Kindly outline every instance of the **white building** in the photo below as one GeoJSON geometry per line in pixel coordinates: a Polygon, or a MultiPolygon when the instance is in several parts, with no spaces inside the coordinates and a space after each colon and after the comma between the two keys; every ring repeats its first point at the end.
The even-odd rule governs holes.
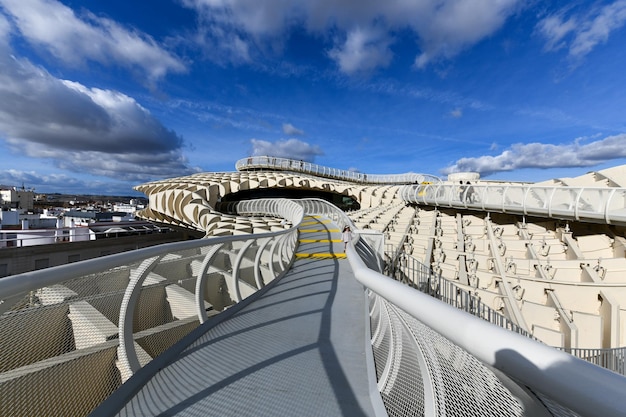
{"type": "Polygon", "coordinates": [[[0,186],[0,206],[6,206],[12,208],[22,209],[28,211],[32,211],[34,207],[35,192],[33,190],[19,189],[16,187],[0,186]]]}

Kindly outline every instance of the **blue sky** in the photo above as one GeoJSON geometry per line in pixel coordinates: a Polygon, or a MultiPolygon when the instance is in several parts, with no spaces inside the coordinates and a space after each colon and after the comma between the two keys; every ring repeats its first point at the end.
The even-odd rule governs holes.
{"type": "Polygon", "coordinates": [[[443,176],[454,171],[478,171],[484,178],[534,181],[570,176],[626,163],[626,1],[415,0],[154,0],[150,1],[0,0],[0,184],[33,187],[39,192],[130,194],[135,184],[204,171],[233,171],[235,161],[253,154],[282,156],[373,174],[419,172],[443,176]]]}

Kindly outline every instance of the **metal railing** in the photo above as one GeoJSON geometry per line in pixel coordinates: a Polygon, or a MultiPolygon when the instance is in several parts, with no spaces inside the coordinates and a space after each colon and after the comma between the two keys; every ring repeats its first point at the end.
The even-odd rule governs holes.
{"type": "Polygon", "coordinates": [[[615,372],[626,376],[626,347],[614,348],[565,348],[559,347],[559,349],[584,360],[615,372]]]}
{"type": "Polygon", "coordinates": [[[405,229],[400,240],[397,245],[386,244],[385,251],[385,275],[390,276],[394,276],[392,270],[394,272],[401,259],[405,258],[405,246],[409,240],[410,231],[415,221],[416,210],[414,211],[412,216],[405,229]]]}
{"type": "MultiPolygon", "coordinates": [[[[393,281],[375,271],[379,264],[371,259],[377,255],[359,240],[356,245],[348,248],[348,258],[359,280],[371,291],[372,342],[375,353],[379,389],[390,415],[444,415],[453,410],[461,414],[484,415],[521,415],[539,404],[555,415],[570,415],[574,412],[582,416],[609,415],[622,415],[623,407],[620,391],[626,387],[626,379],[618,375],[533,340],[522,329],[457,286],[434,275],[430,269],[415,260],[413,266],[405,259],[400,260],[398,267],[399,278],[447,303],[441,303],[421,292],[411,291],[399,281],[393,281]],[[521,404],[484,365],[493,366],[524,385],[537,395],[536,405],[521,404]],[[475,394],[468,396],[468,389],[475,394]],[[476,393],[477,386],[482,394],[476,393]]],[[[339,212],[336,221],[348,223],[339,212]]],[[[582,356],[584,351],[571,353],[582,356]]],[[[334,208],[329,204],[325,212],[334,208]]],[[[598,351],[590,354],[600,356],[598,351]]],[[[586,360],[591,358],[588,351],[586,360]]]]}
{"type": "Polygon", "coordinates": [[[77,416],[86,415],[142,366],[163,352],[208,318],[249,296],[285,272],[290,267],[297,245],[297,227],[302,220],[304,211],[301,206],[289,200],[256,200],[252,203],[241,203],[243,211],[259,212],[287,219],[294,227],[273,232],[208,238],[167,244],[7,277],[0,280],[0,416],[77,416]]]}
{"type": "Polygon", "coordinates": [[[239,171],[246,171],[266,169],[273,170],[281,170],[304,173],[321,177],[354,182],[368,184],[419,184],[425,182],[439,183],[441,179],[433,175],[412,173],[383,175],[377,174],[366,174],[353,171],[327,167],[303,161],[277,157],[265,156],[255,156],[241,159],[236,162],[236,169],[239,171]]]}
{"type": "MultiPolygon", "coordinates": [[[[289,268],[297,243],[297,227],[305,213],[330,216],[339,226],[352,224],[345,214],[324,200],[256,201],[238,206],[236,212],[272,214],[287,219],[295,227],[271,233],[218,237],[163,245],[0,279],[0,415],[85,415],[142,365],[168,348],[211,315],[250,295],[289,268]]],[[[357,233],[354,244],[348,247],[348,260],[358,280],[369,290],[372,315],[372,335],[379,389],[390,415],[498,415],[522,415],[523,406],[488,368],[494,367],[541,397],[543,403],[582,415],[623,416],[626,378],[472,316],[377,272],[381,270],[380,257],[357,233]]]]}
{"type": "Polygon", "coordinates": [[[116,224],[112,222],[110,231],[93,231],[87,226],[65,227],[60,228],[42,229],[16,230],[5,229],[0,231],[0,250],[7,248],[47,245],[61,243],[69,243],[80,242],[131,236],[136,235],[144,235],[158,233],[166,233],[174,230],[168,227],[153,226],[152,228],[142,228],[139,224],[136,229],[131,228],[125,229],[116,229],[116,224]]]}
{"type": "Polygon", "coordinates": [[[525,336],[533,338],[529,333],[502,314],[485,304],[477,297],[453,282],[442,278],[441,274],[435,274],[430,268],[411,256],[404,254],[389,268],[389,276],[420,291],[474,316],[478,317],[490,323],[525,336]]]}
{"type": "Polygon", "coordinates": [[[511,394],[485,365],[499,370],[538,397],[531,405],[535,407],[547,407],[553,415],[608,416],[623,416],[624,410],[623,394],[626,390],[626,378],[622,376],[503,328],[493,325],[368,268],[358,252],[362,242],[358,241],[356,245],[348,245],[348,259],[357,279],[370,290],[373,340],[381,394],[390,415],[448,415],[452,414],[479,415],[520,416],[529,406],[511,394]]]}
{"type": "Polygon", "coordinates": [[[435,206],[494,211],[525,215],[534,215],[561,219],[626,225],[626,188],[608,187],[549,186],[522,184],[502,184],[468,183],[462,184],[440,183],[438,184],[423,184],[404,187],[400,192],[405,201],[435,206]]]}
{"type": "MultiPolygon", "coordinates": [[[[388,275],[399,281],[465,312],[485,320],[490,323],[536,340],[532,335],[502,314],[483,303],[480,298],[453,282],[442,278],[440,274],[435,274],[430,268],[411,256],[403,255],[394,263],[388,263],[388,275]]],[[[626,347],[618,348],[574,348],[554,347],[579,358],[612,371],[626,376],[626,347]]],[[[392,248],[386,255],[388,259],[395,252],[392,248]]]]}
{"type": "MultiPolygon", "coordinates": [[[[372,338],[379,389],[389,415],[419,415],[436,416],[449,414],[508,416],[532,415],[532,410],[540,408],[554,415],[606,416],[622,416],[624,410],[623,393],[626,388],[626,378],[608,370],[543,344],[527,336],[503,316],[480,304],[469,294],[462,294],[454,284],[450,286],[435,278],[429,268],[422,266],[413,269],[415,274],[402,277],[436,294],[447,304],[382,274],[377,255],[357,233],[353,245],[348,245],[347,256],[356,277],[369,291],[372,338]],[[488,367],[497,369],[521,385],[521,389],[535,394],[526,399],[514,395],[488,367]]],[[[321,212],[336,211],[337,224],[350,224],[345,214],[327,202],[319,202],[327,206],[321,212]]]]}

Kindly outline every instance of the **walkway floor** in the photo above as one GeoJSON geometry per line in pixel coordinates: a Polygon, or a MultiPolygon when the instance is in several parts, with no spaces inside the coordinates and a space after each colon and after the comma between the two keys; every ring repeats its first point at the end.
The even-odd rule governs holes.
{"type": "Polygon", "coordinates": [[[178,359],[158,372],[135,396],[118,415],[125,416],[375,416],[369,393],[369,382],[366,364],[366,299],[362,286],[358,284],[345,257],[338,227],[321,219],[309,218],[302,225],[297,259],[288,273],[259,298],[225,321],[211,328],[186,349],[178,359]]]}

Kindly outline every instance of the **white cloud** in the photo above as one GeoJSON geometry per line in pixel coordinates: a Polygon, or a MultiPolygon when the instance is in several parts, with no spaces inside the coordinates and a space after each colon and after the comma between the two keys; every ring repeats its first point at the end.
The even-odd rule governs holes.
{"type": "Polygon", "coordinates": [[[441,58],[450,59],[465,49],[490,36],[502,27],[507,18],[517,11],[519,2],[515,0],[492,1],[488,0],[466,1],[424,1],[425,13],[413,17],[416,22],[412,26],[419,36],[419,44],[422,50],[421,54],[416,57],[415,64],[418,68],[422,68],[433,61],[441,58]]]}
{"type": "Polygon", "coordinates": [[[612,31],[622,27],[626,21],[626,1],[618,1],[614,3],[606,6],[601,9],[597,16],[583,25],[582,30],[578,31],[575,38],[570,47],[570,54],[574,56],[583,56],[590,52],[597,44],[606,42],[611,32],[612,31]]]}
{"type": "Polygon", "coordinates": [[[463,116],[463,112],[461,108],[456,108],[450,112],[450,116],[451,116],[454,118],[460,118],[463,116]]]}
{"type": "Polygon", "coordinates": [[[300,129],[296,128],[296,127],[289,123],[284,123],[282,126],[283,133],[290,136],[297,136],[304,135],[304,131],[300,129]]]}
{"type": "Polygon", "coordinates": [[[380,67],[387,67],[392,58],[392,54],[389,48],[390,40],[385,33],[375,29],[357,27],[348,31],[345,41],[342,45],[337,45],[329,52],[329,56],[337,62],[341,71],[347,74],[353,74],[359,72],[367,72],[380,67]]]}
{"type": "Polygon", "coordinates": [[[442,170],[443,175],[455,172],[480,172],[483,176],[499,172],[525,168],[547,168],[584,167],[593,166],[607,161],[626,157],[626,134],[620,134],[597,140],[589,141],[585,138],[579,138],[568,144],[547,144],[539,143],[515,144],[498,155],[492,156],[487,155],[478,157],[462,158],[452,165],[442,170]]]}
{"type": "Polygon", "coordinates": [[[555,50],[568,47],[568,55],[573,58],[582,58],[594,49],[598,44],[606,42],[613,31],[621,28],[626,22],[626,0],[619,0],[602,7],[593,7],[585,13],[578,13],[565,18],[569,8],[560,11],[541,20],[537,26],[537,31],[546,39],[546,50],[555,50]]]}
{"type": "MultiPolygon", "coordinates": [[[[221,29],[220,35],[238,36],[242,41],[260,48],[269,42],[260,42],[269,39],[275,41],[286,32],[297,25],[303,25],[309,32],[323,37],[330,36],[334,44],[329,54],[343,72],[351,74],[388,65],[393,56],[390,47],[395,32],[408,30],[413,33],[420,50],[415,60],[416,66],[422,68],[434,61],[441,59],[448,59],[499,30],[509,16],[516,12],[522,3],[520,0],[477,0],[473,1],[451,0],[327,0],[310,1],[306,0],[183,0],[183,4],[198,11],[205,29],[204,35],[211,35],[216,27],[221,29]]],[[[211,47],[220,46],[214,40],[206,39],[211,47]]],[[[221,52],[229,52],[227,48],[221,52]]]]}
{"type": "Polygon", "coordinates": [[[181,60],[161,47],[155,40],[148,35],[135,30],[125,28],[112,20],[87,13],[80,17],[70,8],[55,0],[0,0],[0,4],[11,17],[21,33],[28,42],[44,48],[57,58],[69,65],[79,65],[89,61],[98,62],[105,65],[113,64],[141,71],[147,78],[149,83],[153,83],[170,72],[183,72],[186,68],[181,60]]]}
{"type": "Polygon", "coordinates": [[[305,142],[296,139],[280,140],[272,142],[252,138],[251,140],[252,150],[252,156],[272,156],[312,162],[317,155],[324,155],[320,147],[316,145],[311,145],[305,142]]]}
{"type": "Polygon", "coordinates": [[[577,23],[574,19],[563,20],[563,14],[560,13],[555,15],[544,18],[537,24],[537,29],[546,39],[545,49],[549,51],[561,49],[566,46],[564,38],[576,29],[577,23]]]}
{"type": "MultiPolygon", "coordinates": [[[[190,167],[182,153],[184,142],[176,133],[166,128],[145,109],[132,98],[119,92],[86,87],[78,83],[55,78],[42,68],[34,65],[28,60],[17,58],[9,54],[0,54],[0,136],[14,152],[37,158],[49,158],[58,166],[78,172],[107,176],[111,178],[138,181],[187,174],[198,170],[190,167]]],[[[6,45],[0,43],[0,50],[9,49],[6,45]]]]}
{"type": "Polygon", "coordinates": [[[3,44],[8,44],[8,39],[11,29],[11,27],[4,15],[0,14],[0,45],[3,44]]]}

